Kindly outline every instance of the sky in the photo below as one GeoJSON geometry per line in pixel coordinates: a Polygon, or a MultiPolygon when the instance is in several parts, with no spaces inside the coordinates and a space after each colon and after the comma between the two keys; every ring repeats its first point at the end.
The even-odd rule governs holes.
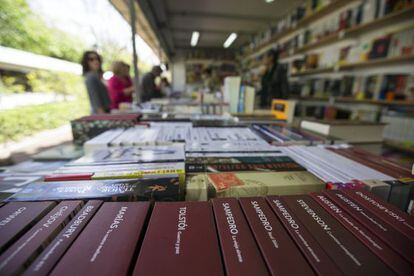
{"type": "MultiPolygon", "coordinates": [[[[29,5],[33,11],[41,16],[47,24],[58,28],[68,33],[75,35],[91,46],[99,43],[99,41],[115,41],[119,46],[127,48],[132,53],[131,38],[131,30],[129,25],[108,0],[68,0],[64,1],[48,0],[28,0],[29,5]]],[[[137,34],[136,38],[137,52],[139,59],[148,64],[159,64],[159,59],[147,44],[137,34]]]]}

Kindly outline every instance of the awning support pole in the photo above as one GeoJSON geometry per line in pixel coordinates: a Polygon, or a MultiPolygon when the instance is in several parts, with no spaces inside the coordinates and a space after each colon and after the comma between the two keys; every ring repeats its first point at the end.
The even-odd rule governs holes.
{"type": "Polygon", "coordinates": [[[129,0],[130,21],[131,28],[132,42],[133,59],[134,79],[134,90],[136,97],[136,102],[140,104],[141,100],[139,88],[139,79],[138,62],[138,58],[136,50],[136,42],[135,38],[136,34],[136,15],[134,1],[136,0],[129,0]]]}

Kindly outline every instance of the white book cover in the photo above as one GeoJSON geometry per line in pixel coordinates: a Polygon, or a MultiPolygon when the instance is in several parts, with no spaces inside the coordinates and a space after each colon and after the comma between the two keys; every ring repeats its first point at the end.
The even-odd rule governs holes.
{"type": "Polygon", "coordinates": [[[231,77],[226,77],[224,80],[224,96],[223,94],[224,101],[229,103],[230,105],[230,112],[233,113],[237,113],[237,106],[238,108],[240,90],[241,78],[240,76],[235,76],[231,77]]]}

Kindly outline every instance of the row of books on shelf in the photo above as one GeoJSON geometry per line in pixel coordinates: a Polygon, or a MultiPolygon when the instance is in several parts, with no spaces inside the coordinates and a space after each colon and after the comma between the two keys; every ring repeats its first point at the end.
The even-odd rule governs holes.
{"type": "Polygon", "coordinates": [[[209,202],[173,202],[155,203],[152,208],[148,202],[103,202],[99,200],[82,201],[78,200],[55,202],[50,201],[36,202],[18,202],[8,203],[0,207],[0,237],[0,274],[5,275],[189,275],[393,275],[412,275],[414,271],[413,249],[414,223],[412,218],[369,192],[359,190],[338,190],[288,196],[250,197],[241,199],[231,198],[215,199],[209,202]]]}
{"type": "Polygon", "coordinates": [[[389,101],[398,100],[414,100],[414,75],[406,74],[377,74],[375,75],[354,75],[356,76],[347,75],[340,78],[336,77],[332,78],[326,77],[319,78],[321,77],[297,81],[294,89],[296,93],[303,97],[327,98],[332,97],[341,97],[358,100],[385,100],[389,101]]]}
{"type": "Polygon", "coordinates": [[[324,68],[332,68],[338,66],[341,70],[341,66],[345,66],[348,64],[354,64],[382,58],[395,58],[407,56],[409,57],[414,54],[414,29],[410,28],[390,34],[367,40],[362,39],[351,45],[338,49],[335,47],[331,47],[320,53],[313,53],[305,55],[303,58],[293,60],[291,72],[293,74],[313,69],[324,68]]]}
{"type": "MultiPolygon", "coordinates": [[[[338,9],[330,14],[320,18],[317,21],[302,27],[304,28],[294,36],[285,42],[278,45],[284,54],[293,51],[309,44],[316,43],[320,40],[330,35],[358,26],[372,22],[385,16],[405,9],[409,9],[413,7],[413,2],[409,0],[392,1],[384,0],[366,0],[350,2],[346,9],[338,9]]],[[[297,25],[307,14],[311,14],[328,5],[332,5],[345,4],[341,1],[308,1],[307,8],[299,7],[290,15],[284,19],[280,20],[277,25],[262,33],[255,37],[251,43],[244,49],[247,52],[251,51],[272,40],[272,38],[284,33],[285,31],[294,29],[297,25]]]]}
{"type": "MultiPolygon", "coordinates": [[[[347,30],[352,30],[352,28],[372,21],[390,13],[399,11],[402,9],[410,9],[414,7],[409,5],[395,5],[394,8],[383,7],[391,11],[383,15],[375,14],[379,10],[375,8],[373,1],[366,1],[360,2],[346,10],[343,11],[339,14],[333,14],[329,16],[301,32],[290,39],[284,42],[279,45],[282,55],[287,55],[292,54],[304,47],[308,45],[316,44],[332,35],[337,35],[340,33],[345,32],[345,36],[347,30]]],[[[394,34],[393,43],[395,44],[393,50],[396,53],[391,53],[390,56],[394,56],[406,52],[406,47],[410,47],[410,35],[409,31],[403,31],[394,34]]]]}

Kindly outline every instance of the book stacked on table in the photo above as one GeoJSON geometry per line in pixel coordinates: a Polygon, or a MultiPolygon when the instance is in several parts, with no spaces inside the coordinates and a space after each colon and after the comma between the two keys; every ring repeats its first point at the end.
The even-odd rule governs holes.
{"type": "Polygon", "coordinates": [[[39,200],[86,199],[138,200],[174,201],[183,199],[185,191],[185,172],[184,163],[185,157],[183,144],[175,144],[170,146],[116,147],[94,151],[64,166],[44,177],[44,182],[33,182],[7,200],[10,201],[39,200]]]}
{"type": "Polygon", "coordinates": [[[328,143],[327,140],[313,134],[308,133],[302,130],[297,129],[290,127],[274,124],[252,124],[251,128],[257,133],[264,139],[270,143],[274,145],[315,145],[328,143]]]}
{"type": "Polygon", "coordinates": [[[257,153],[243,154],[234,153],[222,154],[215,154],[213,153],[200,155],[192,154],[186,158],[186,200],[191,201],[202,201],[211,198],[236,197],[293,194],[306,192],[321,191],[324,187],[324,183],[292,159],[280,152],[279,153],[255,154],[257,153]]]}
{"type": "Polygon", "coordinates": [[[74,143],[78,145],[81,145],[88,140],[108,130],[116,128],[124,128],[131,127],[138,123],[141,116],[138,112],[137,114],[100,114],[85,116],[75,120],[71,121],[71,125],[74,143]]]}
{"type": "Polygon", "coordinates": [[[410,200],[414,200],[414,178],[409,169],[395,163],[385,158],[370,153],[358,148],[345,145],[339,145],[337,146],[324,146],[312,147],[298,146],[284,147],[282,150],[293,159],[326,183],[328,189],[354,189],[363,188],[372,192],[398,207],[402,210],[406,210],[409,206],[410,200]]]}
{"type": "Polygon", "coordinates": [[[7,275],[231,275],[414,275],[414,220],[406,214],[364,190],[345,190],[314,193],[302,195],[215,199],[210,202],[156,202],[152,209],[149,202],[105,202],[94,200],[85,202],[77,200],[56,203],[51,201],[35,202],[12,202],[0,207],[0,275],[7,275]]]}

